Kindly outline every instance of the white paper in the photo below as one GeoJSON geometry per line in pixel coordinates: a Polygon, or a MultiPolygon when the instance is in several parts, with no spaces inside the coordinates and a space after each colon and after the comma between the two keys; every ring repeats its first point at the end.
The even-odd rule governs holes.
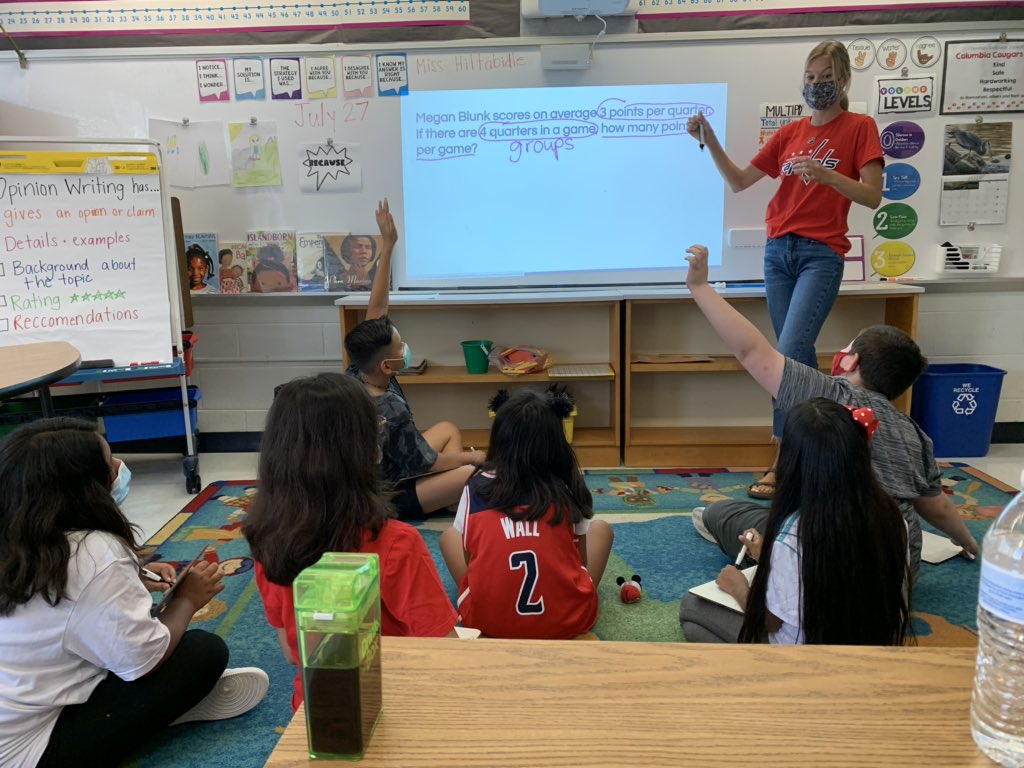
{"type": "MultiPolygon", "coordinates": [[[[715,580],[713,580],[697,586],[690,589],[689,592],[703,598],[724,606],[732,610],[742,614],[743,610],[736,600],[717,585],[715,580]]],[[[756,565],[740,571],[746,576],[748,583],[751,583],[757,568],[756,565]]]]}
{"type": "Polygon", "coordinates": [[[301,190],[305,192],[345,192],[359,190],[362,186],[362,174],[359,150],[359,144],[335,141],[331,144],[321,143],[300,144],[297,149],[298,173],[301,190]]]}
{"type": "Polygon", "coordinates": [[[0,201],[0,221],[30,209],[34,216],[18,220],[17,235],[5,235],[7,252],[0,265],[0,295],[5,301],[0,317],[0,346],[65,339],[78,347],[83,359],[113,358],[115,366],[152,362],[165,363],[172,361],[170,316],[160,180],[156,174],[82,174],[59,175],[7,174],[8,191],[17,183],[20,197],[0,201]]]}
{"type": "Polygon", "coordinates": [[[959,555],[964,549],[946,537],[937,535],[927,531],[922,531],[922,550],[921,559],[927,563],[938,564],[959,555]]]}
{"type": "Polygon", "coordinates": [[[224,185],[230,184],[230,174],[225,126],[221,121],[190,122],[186,125],[179,121],[149,119],[149,136],[161,143],[165,181],[172,186],[190,188],[224,185]]]}

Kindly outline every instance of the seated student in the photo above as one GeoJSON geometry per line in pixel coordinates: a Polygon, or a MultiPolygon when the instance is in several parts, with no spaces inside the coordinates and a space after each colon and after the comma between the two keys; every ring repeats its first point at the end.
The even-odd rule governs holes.
{"type": "Polygon", "coordinates": [[[480,472],[471,478],[461,498],[453,527],[441,534],[441,549],[451,574],[459,587],[459,608],[463,622],[490,637],[568,639],[589,631],[598,618],[598,589],[613,543],[612,529],[605,521],[593,520],[592,497],[583,480],[574,451],[565,438],[561,421],[574,407],[564,395],[549,396],[521,388],[496,409],[487,458],[480,472]]]}
{"type": "MultiPolygon", "coordinates": [[[[259,486],[243,529],[255,563],[256,578],[270,625],[276,628],[285,658],[298,664],[299,654],[292,584],[297,575],[328,551],[374,553],[380,557],[381,629],[383,635],[452,636],[458,619],[419,531],[394,519],[378,476],[380,421],[371,401],[358,381],[341,373],[326,373],[294,380],[279,387],[268,416],[259,457],[259,486]]],[[[301,669],[295,679],[292,702],[295,708],[303,701],[301,669]]]]}
{"type": "Polygon", "coordinates": [[[167,607],[155,618],[151,616],[152,599],[147,589],[166,588],[176,573],[169,563],[152,563],[147,567],[165,579],[162,585],[142,578],[133,528],[111,496],[116,470],[108,446],[92,422],[50,417],[16,429],[0,446],[0,675],[0,766],[118,765],[175,722],[221,719],[241,714],[259,703],[269,684],[266,674],[258,669],[225,670],[229,652],[222,638],[202,630],[186,630],[193,616],[224,588],[217,565],[201,562],[184,577],[167,607]]]}
{"type": "Polygon", "coordinates": [[[383,242],[365,319],[345,335],[344,341],[350,364],[349,373],[362,382],[386,424],[382,473],[388,488],[397,492],[393,502],[400,518],[418,518],[457,503],[465,483],[485,457],[482,451],[464,451],[460,430],[451,422],[439,422],[421,433],[417,428],[402,390],[394,374],[411,362],[411,351],[387,316],[391,258],[398,234],[386,199],[378,205],[376,216],[383,242]]]}
{"type": "MultiPolygon", "coordinates": [[[[922,543],[919,515],[960,545],[970,560],[980,549],[949,498],[942,492],[940,472],[933,457],[932,441],[909,417],[895,409],[890,401],[906,391],[924,370],[927,363],[916,343],[899,329],[879,324],[863,330],[845,349],[835,354],[831,376],[781,355],[751,323],[714,291],[707,281],[707,249],[699,244],[687,249],[689,266],[686,282],[694,300],[713,327],[760,386],[774,398],[779,409],[786,411],[810,397],[826,397],[846,405],[872,408],[880,423],[871,445],[872,460],[880,484],[895,500],[909,527],[910,567],[915,580],[919,569],[922,543]]],[[[755,529],[763,533],[768,510],[750,501],[721,501],[694,515],[693,522],[702,536],[719,544],[730,557],[738,555],[741,545],[736,537],[746,529],[755,529]]]]}
{"type": "Polygon", "coordinates": [[[761,642],[792,644],[900,645],[909,629],[910,604],[906,525],[893,499],[878,485],[868,444],[878,424],[870,408],[852,409],[825,398],[811,398],[788,409],[779,453],[777,493],[767,516],[764,536],[752,529],[740,535],[759,564],[752,583],[733,565],[724,566],[716,583],[745,609],[743,615],[688,593],[683,599],[679,618],[688,641],[761,642]]]}

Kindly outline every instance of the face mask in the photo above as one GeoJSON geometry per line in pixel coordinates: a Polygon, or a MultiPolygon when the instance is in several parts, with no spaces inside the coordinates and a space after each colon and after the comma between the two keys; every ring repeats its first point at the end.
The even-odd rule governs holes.
{"type": "Polygon", "coordinates": [[[812,109],[817,110],[824,110],[834,105],[840,99],[840,89],[835,81],[827,81],[829,82],[811,83],[806,83],[803,87],[803,97],[808,106],[812,109]]]}
{"type": "Polygon", "coordinates": [[[118,473],[111,488],[111,494],[115,502],[120,506],[126,499],[130,490],[131,472],[124,461],[122,460],[119,466],[118,473]]]}
{"type": "Polygon", "coordinates": [[[849,351],[838,351],[833,357],[831,369],[831,376],[838,376],[846,372],[841,366],[842,360],[847,356],[851,354],[849,351]]]}
{"type": "Polygon", "coordinates": [[[410,366],[412,357],[411,349],[407,343],[403,342],[403,354],[402,358],[386,358],[385,362],[399,359],[403,360],[403,367],[407,368],[410,366]]]}

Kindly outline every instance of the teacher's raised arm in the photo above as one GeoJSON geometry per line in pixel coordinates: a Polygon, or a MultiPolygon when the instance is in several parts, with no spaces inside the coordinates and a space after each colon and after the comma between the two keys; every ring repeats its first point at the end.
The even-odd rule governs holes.
{"type": "MultiPolygon", "coordinates": [[[[854,202],[874,209],[881,201],[883,158],[877,125],[871,117],[847,111],[852,72],[848,51],[841,42],[830,40],[816,45],[805,59],[801,93],[809,114],[780,128],[743,169],[728,157],[703,112],[688,120],[688,132],[706,145],[721,175],[735,193],[745,189],[767,175],[779,180],[779,185],[767,208],[764,274],[767,302],[780,353],[805,365],[817,368],[815,341],[837,297],[842,278],[844,258],[851,246],[847,237],[849,209],[854,202]]],[[[747,491],[755,498],[771,499],[774,493],[775,472],[771,469],[747,491]]],[[[782,433],[784,414],[776,408],[773,415],[773,437],[777,439],[782,433]]]]}

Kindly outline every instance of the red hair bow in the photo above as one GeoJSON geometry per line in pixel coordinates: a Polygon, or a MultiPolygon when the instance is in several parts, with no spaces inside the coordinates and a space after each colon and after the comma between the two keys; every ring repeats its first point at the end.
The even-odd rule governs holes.
{"type": "Polygon", "coordinates": [[[873,435],[879,424],[878,418],[877,420],[872,409],[868,407],[855,408],[849,405],[843,405],[851,414],[852,418],[866,430],[868,441],[872,439],[873,435]]]}

